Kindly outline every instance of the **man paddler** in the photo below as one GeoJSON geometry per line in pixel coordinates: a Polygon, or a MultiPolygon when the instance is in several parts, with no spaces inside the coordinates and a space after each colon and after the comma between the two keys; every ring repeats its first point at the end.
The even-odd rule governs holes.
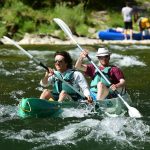
{"type": "Polygon", "coordinates": [[[120,94],[123,95],[126,93],[125,84],[125,79],[122,71],[117,66],[113,66],[109,64],[110,56],[111,54],[109,50],[105,48],[99,48],[97,53],[96,56],[98,59],[100,64],[99,68],[105,76],[112,84],[110,85],[106,82],[100,74],[95,68],[93,65],[94,64],[87,64],[83,63],[84,58],[88,55],[88,52],[86,51],[82,51],[79,58],[76,63],[75,68],[79,69],[83,71],[84,71],[85,75],[89,76],[91,78],[90,91],[91,95],[94,100],[103,100],[106,98],[108,99],[117,97],[117,94],[115,94],[115,90],[119,91],[120,94]]]}

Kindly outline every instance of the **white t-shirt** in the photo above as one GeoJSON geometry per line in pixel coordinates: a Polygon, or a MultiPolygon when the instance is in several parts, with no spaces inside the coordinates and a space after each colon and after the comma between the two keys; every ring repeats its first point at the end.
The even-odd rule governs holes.
{"type": "MultiPolygon", "coordinates": [[[[73,87],[76,88],[79,92],[80,88],[83,93],[85,97],[90,96],[90,94],[89,87],[85,78],[81,72],[77,71],[75,71],[73,75],[74,75],[74,78],[73,87]]],[[[53,80],[54,82],[55,75],[51,76],[48,78],[48,84],[43,84],[42,79],[40,82],[41,86],[46,87],[50,85],[53,85],[54,84],[53,80]]],[[[64,73],[62,73],[61,76],[63,77],[64,74],[66,74],[66,72],[69,71],[71,70],[68,70],[64,73]]]]}
{"type": "Polygon", "coordinates": [[[132,8],[127,6],[128,7],[123,7],[122,9],[122,13],[124,22],[131,22],[132,21],[132,17],[133,9],[132,8]]]}

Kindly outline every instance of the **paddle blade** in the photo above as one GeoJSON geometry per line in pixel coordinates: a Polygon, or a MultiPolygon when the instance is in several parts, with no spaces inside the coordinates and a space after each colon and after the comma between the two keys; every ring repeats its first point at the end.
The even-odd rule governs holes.
{"type": "Polygon", "coordinates": [[[65,22],[58,18],[55,18],[53,19],[60,27],[69,37],[71,39],[75,42],[75,40],[73,38],[72,33],[70,29],[66,23],[65,22]]]}
{"type": "Polygon", "coordinates": [[[141,118],[142,116],[139,111],[135,108],[134,107],[130,107],[128,112],[130,117],[137,118],[141,118]]]}

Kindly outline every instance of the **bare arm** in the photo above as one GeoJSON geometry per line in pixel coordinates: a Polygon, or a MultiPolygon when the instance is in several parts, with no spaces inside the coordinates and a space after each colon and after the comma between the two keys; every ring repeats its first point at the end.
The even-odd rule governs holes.
{"type": "Polygon", "coordinates": [[[41,85],[45,87],[47,87],[49,85],[48,80],[49,77],[53,75],[54,75],[54,73],[53,69],[49,68],[49,72],[46,72],[44,77],[40,82],[41,85]]]}
{"type": "Polygon", "coordinates": [[[88,53],[85,51],[84,51],[80,53],[80,56],[76,62],[75,67],[77,69],[81,70],[82,71],[86,71],[87,69],[87,65],[85,64],[83,64],[83,60],[86,56],[88,53]]]}
{"type": "Polygon", "coordinates": [[[125,87],[125,79],[120,79],[120,82],[116,84],[112,84],[110,88],[114,91],[118,89],[116,88],[121,88],[125,87]]]}
{"type": "Polygon", "coordinates": [[[117,89],[118,88],[126,86],[125,85],[125,79],[120,79],[120,82],[116,84],[117,89]]]}

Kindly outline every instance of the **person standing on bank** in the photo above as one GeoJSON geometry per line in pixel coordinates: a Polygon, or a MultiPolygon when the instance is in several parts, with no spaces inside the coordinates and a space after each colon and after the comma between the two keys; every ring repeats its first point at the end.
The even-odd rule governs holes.
{"type": "Polygon", "coordinates": [[[40,84],[44,87],[48,87],[46,86],[52,85],[52,91],[51,91],[47,89],[44,90],[40,97],[40,99],[50,99],[57,100],[60,102],[64,100],[65,99],[71,99],[75,101],[82,98],[83,100],[83,98],[72,89],[64,83],[58,79],[57,80],[56,76],[63,79],[64,80],[70,84],[79,91],[81,89],[84,95],[90,103],[92,100],[90,96],[90,93],[88,85],[84,77],[81,72],[77,71],[73,69],[72,60],[72,59],[68,52],[62,51],[57,51],[54,56],[55,60],[55,67],[57,71],[55,71],[55,76],[54,74],[54,70],[50,68],[49,67],[49,72],[46,72],[44,77],[40,82],[40,84]]]}
{"type": "Polygon", "coordinates": [[[85,75],[89,76],[92,80],[90,86],[90,92],[93,99],[94,100],[103,100],[107,98],[108,99],[117,97],[117,93],[116,95],[114,91],[116,90],[122,95],[124,95],[126,92],[125,83],[125,79],[123,73],[117,66],[113,66],[109,64],[110,56],[111,54],[108,49],[104,48],[99,48],[97,53],[96,56],[98,59],[100,64],[99,68],[106,77],[112,84],[113,85],[108,85],[108,84],[105,80],[95,68],[93,65],[94,64],[85,64],[84,65],[83,60],[88,54],[88,52],[86,51],[82,51],[79,58],[76,63],[75,66],[75,68],[79,69],[83,71],[84,71],[85,75]]]}
{"type": "Polygon", "coordinates": [[[126,6],[122,8],[122,14],[124,22],[124,28],[125,28],[124,32],[125,36],[125,40],[127,40],[127,35],[129,29],[130,32],[130,40],[134,39],[133,38],[132,35],[133,37],[133,24],[132,22],[133,10],[134,9],[129,6],[129,2],[126,2],[126,6]]]}

